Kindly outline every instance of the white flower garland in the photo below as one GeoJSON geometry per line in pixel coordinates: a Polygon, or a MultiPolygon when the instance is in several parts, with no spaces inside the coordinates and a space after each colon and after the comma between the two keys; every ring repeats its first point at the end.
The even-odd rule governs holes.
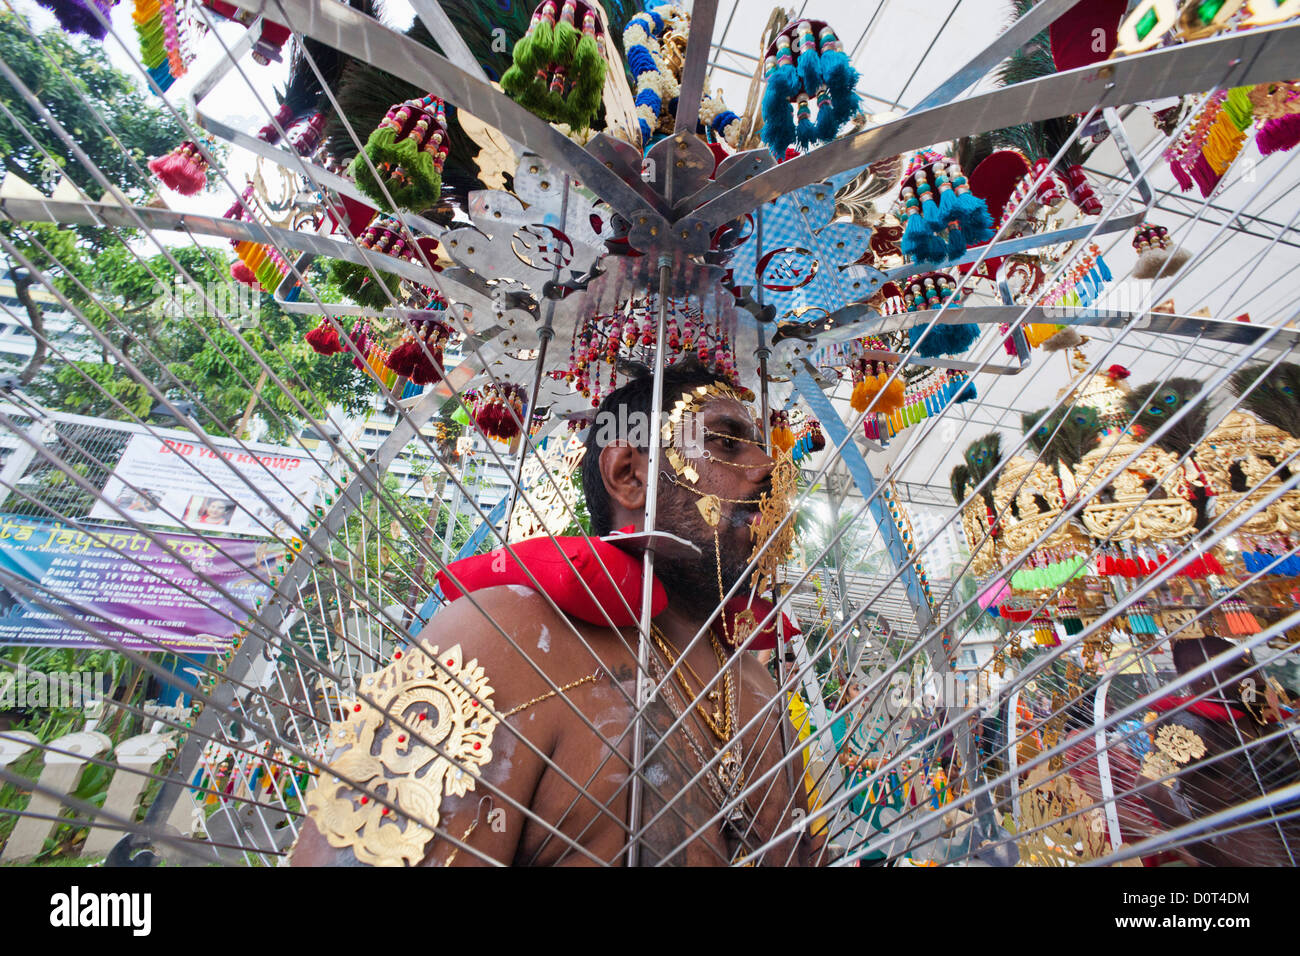
{"type": "MultiPolygon", "coordinates": [[[[636,116],[645,122],[652,135],[660,128],[660,114],[667,109],[669,103],[680,95],[680,81],[666,65],[658,35],[647,30],[646,25],[654,23],[648,12],[633,17],[623,35],[625,52],[637,46],[643,47],[650,55],[654,65],[654,70],[647,70],[636,76],[636,96],[645,90],[651,90],[660,98],[660,111],[655,111],[649,104],[640,104],[635,107],[636,116]]],[[[654,8],[654,12],[664,23],[664,29],[685,32],[689,29],[690,18],[688,13],[677,5],[665,4],[654,8]]],[[[700,108],[700,119],[708,129],[716,117],[727,109],[719,97],[704,96],[700,108]]],[[[738,148],[742,123],[739,117],[727,124],[721,135],[732,149],[738,148]]]]}

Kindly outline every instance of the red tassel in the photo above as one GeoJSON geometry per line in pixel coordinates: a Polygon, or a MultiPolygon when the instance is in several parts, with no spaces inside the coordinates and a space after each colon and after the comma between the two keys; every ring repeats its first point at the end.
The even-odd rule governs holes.
{"type": "Polygon", "coordinates": [[[411,378],[418,358],[420,349],[417,341],[407,339],[391,351],[386,362],[387,367],[401,377],[411,378]]]}
{"type": "Polygon", "coordinates": [[[433,359],[437,361],[436,365],[419,345],[418,341],[415,345],[418,349],[411,378],[412,382],[418,385],[430,385],[438,383],[443,377],[440,367],[443,360],[443,353],[441,347],[428,349],[433,359]]]}
{"type": "Polygon", "coordinates": [[[306,334],[305,339],[314,351],[322,355],[331,355],[343,352],[344,348],[339,338],[337,331],[328,319],[323,319],[320,325],[306,334]]]}
{"type": "Polygon", "coordinates": [[[164,185],[185,196],[198,194],[206,185],[207,164],[200,153],[196,144],[190,141],[186,141],[164,157],[159,157],[149,161],[148,166],[164,185]]]}
{"type": "Polygon", "coordinates": [[[230,270],[232,277],[239,282],[254,288],[259,287],[255,276],[251,269],[241,260],[232,264],[230,270]]]}

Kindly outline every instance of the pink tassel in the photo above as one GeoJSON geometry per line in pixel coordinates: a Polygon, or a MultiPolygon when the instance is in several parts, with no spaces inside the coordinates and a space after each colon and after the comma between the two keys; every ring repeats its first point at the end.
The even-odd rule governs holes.
{"type": "Polygon", "coordinates": [[[238,261],[233,263],[230,270],[232,277],[237,281],[252,287],[257,288],[257,281],[255,276],[251,269],[242,261],[238,261]]]}
{"type": "Polygon", "coordinates": [[[192,141],[186,141],[167,155],[150,160],[148,164],[150,169],[160,180],[166,186],[185,196],[198,194],[206,185],[207,164],[192,141]]]}
{"type": "Polygon", "coordinates": [[[1261,155],[1268,155],[1275,152],[1289,150],[1300,144],[1300,113],[1294,113],[1268,120],[1257,132],[1256,142],[1261,155]]]}
{"type": "Polygon", "coordinates": [[[1175,179],[1178,183],[1181,191],[1186,192],[1192,189],[1194,182],[1188,174],[1186,170],[1179,161],[1174,160],[1170,162],[1170,169],[1175,179]]]}
{"type": "Polygon", "coordinates": [[[1198,185],[1203,196],[1208,198],[1220,181],[1220,175],[1216,173],[1205,156],[1201,154],[1197,158],[1196,162],[1192,169],[1192,175],[1198,185]]]}

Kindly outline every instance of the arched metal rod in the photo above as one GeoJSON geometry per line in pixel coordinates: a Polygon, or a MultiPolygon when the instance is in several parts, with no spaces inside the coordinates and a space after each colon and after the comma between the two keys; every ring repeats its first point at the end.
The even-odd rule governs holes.
{"type": "Polygon", "coordinates": [[[17,221],[41,221],[72,225],[103,226],[136,229],[142,225],[150,230],[177,231],[184,229],[197,233],[237,241],[271,244],[381,269],[422,284],[431,284],[430,272],[417,263],[378,253],[367,253],[351,242],[343,242],[308,233],[260,224],[254,221],[234,220],[142,206],[123,207],[115,203],[103,203],[5,198],[0,200],[0,216],[17,221]]]}
{"type": "Polygon", "coordinates": [[[893,156],[951,138],[957,130],[967,136],[1024,122],[1054,118],[1088,110],[1099,103],[1109,106],[1199,92],[1215,86],[1234,87],[1284,79],[1295,73],[1295,49],[1300,40],[1300,24],[1292,23],[1216,37],[1055,74],[925,110],[840,139],[758,175],[708,202],[684,222],[702,222],[709,231],[746,213],[758,205],[797,189],[826,179],[841,170],[893,156]]]}
{"type": "Polygon", "coordinates": [[[459,67],[435,51],[335,0],[235,0],[234,6],[279,22],[289,20],[302,35],[326,44],[343,53],[401,77],[468,112],[498,130],[516,134],[528,149],[556,161],[628,219],[664,220],[635,190],[589,153],[545,122],[491,86],[486,80],[459,67]]]}
{"type": "Polygon", "coordinates": [[[795,386],[828,433],[830,439],[838,447],[842,446],[842,459],[864,499],[870,503],[869,508],[885,542],[887,550],[896,568],[901,571],[905,590],[917,621],[918,631],[923,634],[929,630],[933,622],[933,612],[923,590],[916,568],[917,561],[910,557],[897,527],[890,517],[880,496],[875,495],[876,481],[865,459],[855,443],[846,439],[849,434],[848,429],[834,408],[830,400],[805,369],[795,376],[795,386]]]}

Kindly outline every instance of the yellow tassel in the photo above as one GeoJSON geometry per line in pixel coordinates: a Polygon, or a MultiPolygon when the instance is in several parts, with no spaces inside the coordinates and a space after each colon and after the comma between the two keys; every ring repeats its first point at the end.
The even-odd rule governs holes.
{"type": "MultiPolygon", "coordinates": [[[[905,385],[899,376],[885,388],[877,406],[882,412],[892,412],[901,408],[905,399],[905,385]]],[[[883,386],[883,380],[888,376],[882,376],[880,382],[883,386]]]]}
{"type": "Polygon", "coordinates": [[[1211,166],[1217,174],[1222,175],[1240,151],[1245,141],[1245,136],[1232,122],[1226,112],[1220,112],[1211,128],[1202,151],[1211,166]]]}
{"type": "Polygon", "coordinates": [[[853,388],[850,399],[850,404],[854,411],[860,413],[865,412],[869,405],[870,401],[870,394],[867,388],[865,381],[858,381],[853,388]]]}
{"type": "Polygon", "coordinates": [[[784,452],[789,451],[794,447],[795,439],[792,430],[784,425],[779,425],[772,429],[771,436],[772,445],[776,448],[784,452]]]}

